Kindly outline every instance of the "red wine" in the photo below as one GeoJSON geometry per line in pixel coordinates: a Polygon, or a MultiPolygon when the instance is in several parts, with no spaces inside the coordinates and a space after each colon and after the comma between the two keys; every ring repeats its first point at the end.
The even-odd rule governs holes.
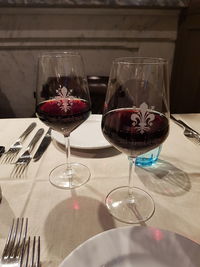
{"type": "Polygon", "coordinates": [[[109,112],[104,115],[102,119],[102,130],[105,137],[108,141],[120,151],[130,156],[136,157],[137,156],[151,150],[159,145],[164,142],[168,135],[169,129],[169,125],[168,120],[163,114],[150,110],[146,114],[142,119],[141,115],[142,115],[139,109],[124,108],[126,109],[117,109],[109,112]]]}
{"type": "Polygon", "coordinates": [[[72,98],[61,98],[57,99],[53,99],[42,102],[38,105],[36,109],[36,113],[40,120],[42,121],[53,129],[66,135],[68,135],[88,118],[90,114],[90,106],[88,102],[84,100],[80,99],[72,98]]]}

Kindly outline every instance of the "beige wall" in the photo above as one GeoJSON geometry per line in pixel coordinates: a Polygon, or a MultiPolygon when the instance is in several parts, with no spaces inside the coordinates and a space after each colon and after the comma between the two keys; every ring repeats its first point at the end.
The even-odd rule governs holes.
{"type": "Polygon", "coordinates": [[[17,117],[28,117],[34,114],[35,104],[33,94],[36,88],[37,56],[45,51],[49,51],[74,49],[79,51],[83,56],[85,62],[87,75],[109,75],[110,66],[113,59],[120,56],[147,56],[162,57],[168,59],[171,68],[173,61],[174,51],[177,34],[177,26],[180,9],[133,9],[121,8],[117,9],[109,8],[86,8],[82,9],[78,8],[0,8],[0,88],[5,97],[9,100],[10,106],[17,117]]]}

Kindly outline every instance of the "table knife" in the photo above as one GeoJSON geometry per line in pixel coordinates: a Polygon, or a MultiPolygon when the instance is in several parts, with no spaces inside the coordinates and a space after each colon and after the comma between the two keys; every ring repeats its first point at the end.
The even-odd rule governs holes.
{"type": "Polygon", "coordinates": [[[49,129],[42,140],[33,158],[33,161],[38,161],[46,150],[49,145],[51,141],[51,130],[49,127],[49,129]]]}

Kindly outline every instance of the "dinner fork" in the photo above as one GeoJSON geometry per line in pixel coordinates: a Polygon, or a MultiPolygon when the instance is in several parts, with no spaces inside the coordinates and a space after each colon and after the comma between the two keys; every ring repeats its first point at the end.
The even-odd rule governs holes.
{"type": "Polygon", "coordinates": [[[176,118],[171,115],[170,117],[173,121],[184,129],[184,132],[183,132],[186,137],[195,144],[200,145],[200,134],[190,127],[185,123],[181,120],[177,120],[176,118]]]}
{"type": "Polygon", "coordinates": [[[11,146],[4,154],[5,156],[4,161],[7,162],[11,162],[18,153],[22,148],[22,144],[25,139],[34,128],[35,128],[36,124],[34,121],[33,123],[31,123],[28,127],[21,135],[11,146]]]}
{"type": "Polygon", "coordinates": [[[25,245],[27,232],[28,224],[28,218],[24,219],[25,218],[16,218],[18,219],[13,219],[12,225],[9,232],[5,246],[3,252],[1,260],[1,265],[2,267],[11,266],[19,266],[19,264],[21,260],[22,253],[25,245]]]}
{"type": "Polygon", "coordinates": [[[191,141],[195,144],[200,145],[200,136],[198,134],[187,129],[184,130],[184,135],[191,141]]]}
{"type": "Polygon", "coordinates": [[[40,267],[40,235],[37,239],[35,235],[32,241],[29,236],[28,241],[27,241],[24,247],[23,254],[21,258],[20,265],[20,267],[40,267]]]}
{"type": "Polygon", "coordinates": [[[28,146],[25,151],[18,159],[15,163],[17,165],[28,165],[32,158],[32,157],[31,153],[35,146],[38,141],[41,137],[44,132],[44,129],[42,128],[40,128],[36,133],[35,135],[28,146]]]}

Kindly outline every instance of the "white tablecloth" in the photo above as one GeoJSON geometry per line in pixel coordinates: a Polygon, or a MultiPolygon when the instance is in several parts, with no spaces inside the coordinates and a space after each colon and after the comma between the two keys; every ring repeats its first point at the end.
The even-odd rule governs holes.
{"type": "MultiPolygon", "coordinates": [[[[14,217],[29,217],[29,235],[41,235],[41,258],[43,267],[58,266],[67,255],[75,248],[89,238],[105,230],[126,225],[112,218],[104,205],[104,200],[107,193],[116,187],[123,185],[127,185],[128,165],[127,157],[112,148],[101,150],[84,151],[71,149],[72,161],[78,161],[88,166],[91,172],[91,180],[83,186],[74,190],[67,190],[57,189],[49,183],[49,172],[56,166],[65,162],[65,155],[64,148],[54,141],[50,145],[40,161],[30,163],[23,177],[17,177],[12,173],[14,165],[1,163],[0,180],[3,197],[0,207],[0,254],[3,249],[9,228],[14,217]]],[[[200,243],[200,214],[199,210],[200,196],[200,147],[186,139],[181,128],[171,121],[169,137],[163,145],[159,161],[154,167],[147,169],[136,168],[135,185],[150,193],[155,202],[156,208],[154,215],[145,225],[157,227],[179,233],[200,243]]],[[[0,144],[8,148],[11,144],[32,121],[37,121],[37,127],[27,140],[26,145],[39,127],[47,128],[37,119],[0,119],[0,144]]],[[[185,114],[175,116],[181,118],[200,133],[200,114],[185,114]]]]}

